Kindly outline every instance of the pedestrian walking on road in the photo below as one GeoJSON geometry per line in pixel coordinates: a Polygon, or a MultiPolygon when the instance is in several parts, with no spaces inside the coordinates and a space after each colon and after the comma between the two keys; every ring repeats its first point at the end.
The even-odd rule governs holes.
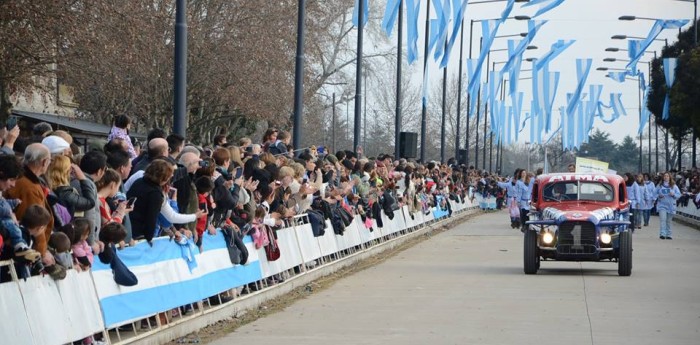
{"type": "Polygon", "coordinates": [[[657,209],[659,213],[660,223],[660,239],[672,240],[672,232],[671,225],[673,217],[676,211],[676,201],[680,196],[680,191],[669,173],[667,172],[663,174],[663,179],[656,188],[656,193],[658,200],[657,205],[657,209]]]}

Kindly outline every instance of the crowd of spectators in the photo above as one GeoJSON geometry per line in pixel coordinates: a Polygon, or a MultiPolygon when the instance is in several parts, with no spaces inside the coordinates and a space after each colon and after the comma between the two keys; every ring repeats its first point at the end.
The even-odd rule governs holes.
{"type": "MultiPolygon", "coordinates": [[[[83,151],[66,131],[54,130],[46,123],[35,124],[31,136],[20,138],[19,127],[3,130],[0,169],[0,216],[2,220],[2,259],[14,258],[18,276],[23,277],[45,273],[62,280],[67,269],[88,270],[95,258],[106,261],[113,260],[115,251],[145,240],[150,245],[156,236],[169,236],[179,243],[190,241],[201,250],[205,235],[221,231],[239,244],[235,263],[245,263],[245,247],[240,240],[245,236],[252,236],[257,247],[274,244],[275,231],[285,226],[298,215],[305,215],[301,221],[310,223],[314,236],[322,236],[327,230],[342,235],[350,220],[358,216],[370,231],[382,226],[382,213],[392,220],[399,207],[406,205],[412,218],[418,212],[428,213],[436,205],[451,214],[449,200],[462,201],[481,179],[481,173],[456,165],[453,159],[446,164],[431,162],[423,164],[382,154],[376,157],[364,157],[362,149],[329,153],[322,146],[295,150],[292,146],[290,132],[269,128],[258,142],[246,137],[233,140],[224,134],[217,135],[209,146],[186,142],[182,136],[157,129],[152,129],[142,147],[129,134],[131,122],[126,115],[115,116],[108,140],[100,150],[83,151]]],[[[4,281],[11,279],[5,266],[0,277],[4,281]]]]}

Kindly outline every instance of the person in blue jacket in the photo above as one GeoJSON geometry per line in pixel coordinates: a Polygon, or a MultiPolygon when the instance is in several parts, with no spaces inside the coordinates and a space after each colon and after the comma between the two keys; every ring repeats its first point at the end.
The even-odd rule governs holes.
{"type": "MultiPolygon", "coordinates": [[[[515,187],[516,187],[519,175],[522,169],[519,168],[515,170],[513,177],[510,181],[502,182],[498,182],[498,187],[506,190],[507,198],[507,206],[509,210],[513,203],[517,202],[516,196],[516,192],[515,187]]],[[[512,216],[510,216],[511,226],[513,228],[520,228],[520,219],[512,216]]]]}
{"type": "Polygon", "coordinates": [[[630,227],[633,231],[637,228],[638,210],[638,202],[639,186],[635,182],[635,177],[630,173],[628,172],[623,175],[624,182],[625,181],[627,197],[630,203],[630,227]]]}
{"type": "Polygon", "coordinates": [[[641,229],[642,224],[643,212],[645,205],[645,197],[644,195],[645,191],[643,178],[643,174],[637,174],[636,179],[633,184],[634,194],[634,200],[632,200],[632,196],[630,196],[630,199],[635,206],[633,207],[634,219],[634,225],[637,229],[641,229]]]}
{"type": "Polygon", "coordinates": [[[643,187],[644,191],[644,199],[643,216],[644,226],[648,226],[651,214],[652,209],[654,208],[654,204],[656,200],[656,187],[651,179],[649,174],[645,172],[644,177],[644,183],[643,187]]]}
{"type": "Polygon", "coordinates": [[[519,205],[520,211],[520,220],[522,225],[521,230],[523,232],[527,229],[527,225],[525,223],[529,220],[529,216],[531,193],[534,180],[531,180],[531,178],[526,170],[522,170],[520,173],[520,177],[517,182],[515,188],[516,197],[519,205]]]}
{"type": "Polygon", "coordinates": [[[672,234],[671,225],[673,216],[676,211],[676,201],[681,195],[679,188],[676,185],[670,174],[667,172],[663,174],[663,179],[656,188],[657,204],[657,210],[659,214],[660,222],[660,239],[672,240],[672,234]]]}

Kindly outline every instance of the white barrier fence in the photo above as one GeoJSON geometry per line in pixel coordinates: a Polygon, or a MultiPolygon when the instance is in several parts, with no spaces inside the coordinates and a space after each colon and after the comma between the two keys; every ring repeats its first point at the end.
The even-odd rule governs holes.
{"type": "Polygon", "coordinates": [[[700,224],[700,209],[697,208],[692,200],[689,201],[687,206],[681,206],[677,207],[677,217],[682,218],[696,224],[700,224]]]}
{"type": "MultiPolygon", "coordinates": [[[[245,241],[249,254],[248,262],[244,265],[231,265],[223,236],[219,233],[215,236],[205,235],[202,253],[174,243],[165,238],[155,239],[151,248],[144,242],[118,252],[118,256],[137,277],[139,282],[136,286],[126,287],[115,284],[110,266],[100,263],[96,256],[92,271],[79,273],[71,269],[65,279],[56,282],[46,275],[0,284],[0,332],[14,344],[42,345],[47,344],[64,344],[171,310],[181,306],[197,302],[225,291],[261,281],[278,274],[304,268],[306,263],[350,255],[356,250],[419,228],[425,224],[447,216],[447,210],[434,208],[426,214],[419,211],[410,216],[407,206],[395,212],[394,218],[390,219],[382,212],[383,227],[379,228],[375,219],[371,231],[364,225],[359,216],[355,217],[342,236],[334,234],[330,221],[326,221],[327,228],[324,236],[314,237],[310,224],[301,222],[277,231],[281,257],[273,262],[268,261],[263,248],[255,249],[250,239],[245,241]]],[[[478,197],[473,201],[457,202],[449,200],[453,215],[478,205],[482,201],[478,197]]],[[[113,342],[130,342],[119,336],[113,342]]]]}

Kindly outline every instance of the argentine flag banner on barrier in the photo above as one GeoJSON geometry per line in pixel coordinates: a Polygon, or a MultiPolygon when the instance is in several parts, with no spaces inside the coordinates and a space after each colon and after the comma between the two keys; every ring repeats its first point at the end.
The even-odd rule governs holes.
{"type": "Polygon", "coordinates": [[[210,297],[229,289],[262,279],[262,273],[257,251],[254,247],[249,236],[243,238],[249,253],[248,262],[244,265],[235,265],[231,264],[223,235],[218,231],[216,235],[203,234],[203,250],[201,254],[195,247],[191,252],[167,238],[154,239],[152,248],[144,241],[135,246],[119,250],[115,253],[138,278],[138,284],[130,287],[121,286],[116,284],[109,264],[102,264],[96,255],[92,271],[106,327],[112,327],[139,319],[167,310],[210,297]],[[195,259],[188,262],[188,257],[195,259]]]}

